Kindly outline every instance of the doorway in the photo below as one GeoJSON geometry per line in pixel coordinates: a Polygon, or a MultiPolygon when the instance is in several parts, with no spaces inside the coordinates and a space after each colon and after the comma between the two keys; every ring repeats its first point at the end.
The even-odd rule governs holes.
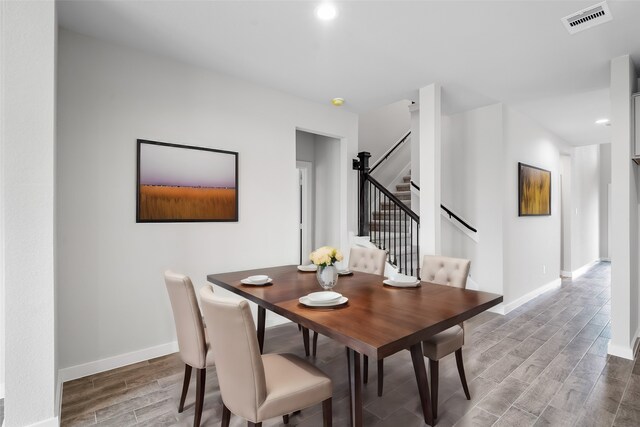
{"type": "Polygon", "coordinates": [[[304,131],[296,130],[296,162],[299,193],[297,206],[299,234],[298,243],[299,261],[303,264],[309,263],[309,255],[315,248],[326,245],[340,247],[340,140],[335,138],[304,131]]]}

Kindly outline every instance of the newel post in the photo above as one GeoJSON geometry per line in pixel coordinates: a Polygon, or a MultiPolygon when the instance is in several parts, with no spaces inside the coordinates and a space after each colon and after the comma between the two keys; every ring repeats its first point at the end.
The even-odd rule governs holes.
{"type": "Polygon", "coordinates": [[[369,221],[369,186],[367,182],[367,177],[369,173],[369,159],[372,155],[368,152],[360,152],[358,155],[358,160],[354,159],[353,166],[354,169],[359,171],[358,190],[358,236],[365,236],[369,235],[370,222],[369,221]]]}

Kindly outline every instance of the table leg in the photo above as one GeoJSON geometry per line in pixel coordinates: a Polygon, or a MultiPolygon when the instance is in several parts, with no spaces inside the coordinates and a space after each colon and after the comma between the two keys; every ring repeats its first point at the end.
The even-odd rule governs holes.
{"type": "Polygon", "coordinates": [[[362,388],[360,353],[357,352],[347,347],[348,370],[350,398],[351,420],[351,427],[363,427],[363,411],[362,388]]]}
{"type": "Polygon", "coordinates": [[[305,327],[302,327],[303,339],[303,343],[306,357],[307,356],[308,358],[310,356],[309,343],[309,329],[305,327]]]}
{"type": "Polygon", "coordinates": [[[265,333],[266,310],[263,306],[258,306],[258,318],[257,333],[257,337],[259,345],[260,353],[263,353],[265,333]]]}
{"type": "Polygon", "coordinates": [[[422,349],[422,343],[417,343],[419,344],[412,345],[410,349],[414,370],[418,387],[423,413],[425,423],[432,426],[434,425],[431,406],[431,400],[427,380],[426,371],[422,349]]]}

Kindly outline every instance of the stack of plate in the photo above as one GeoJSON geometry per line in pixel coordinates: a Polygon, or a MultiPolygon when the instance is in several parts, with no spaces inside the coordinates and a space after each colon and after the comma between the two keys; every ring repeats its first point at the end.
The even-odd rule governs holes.
{"type": "Polygon", "coordinates": [[[269,276],[265,275],[254,275],[241,280],[241,283],[247,285],[258,286],[262,286],[266,285],[271,284],[272,280],[269,276]]]}
{"type": "Polygon", "coordinates": [[[397,274],[383,281],[385,285],[397,287],[416,287],[420,286],[420,280],[413,276],[401,275],[403,274],[397,274]]]}
{"type": "Polygon", "coordinates": [[[341,305],[346,303],[349,299],[336,292],[330,291],[322,291],[320,292],[314,292],[300,298],[299,297],[299,302],[305,306],[314,307],[331,307],[341,305]]]}
{"type": "Polygon", "coordinates": [[[296,268],[300,271],[305,272],[313,272],[317,271],[317,266],[313,264],[308,264],[310,265],[300,265],[296,268]]]}

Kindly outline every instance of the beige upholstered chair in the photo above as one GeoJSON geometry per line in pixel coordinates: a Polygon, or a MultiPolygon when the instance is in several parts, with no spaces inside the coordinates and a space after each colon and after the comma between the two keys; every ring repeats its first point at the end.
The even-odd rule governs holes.
{"type": "MultiPolygon", "coordinates": [[[[465,375],[462,354],[462,347],[464,343],[464,333],[463,324],[452,327],[431,337],[423,342],[423,354],[429,358],[431,385],[432,411],[434,419],[437,418],[438,394],[438,378],[439,360],[454,352],[461,381],[466,397],[470,401],[470,395],[465,375]]],[[[424,256],[421,272],[421,280],[434,283],[462,288],[465,288],[470,267],[470,260],[438,256],[424,256]]]]}
{"type": "Polygon", "coordinates": [[[353,247],[350,251],[349,264],[349,270],[363,272],[372,274],[383,275],[384,273],[387,255],[386,251],[380,249],[374,248],[353,247]]]}
{"type": "Polygon", "coordinates": [[[185,365],[185,369],[182,392],[178,412],[182,412],[191,377],[192,368],[196,368],[196,396],[194,426],[199,426],[201,418],[203,405],[206,374],[206,368],[213,365],[213,355],[206,340],[205,330],[193,285],[189,277],[166,270],[164,277],[173,312],[179,348],[179,354],[185,365]]]}
{"type": "Polygon", "coordinates": [[[231,299],[215,296],[211,287],[207,286],[201,289],[200,294],[209,338],[212,346],[223,404],[222,426],[229,426],[231,412],[247,420],[249,426],[260,426],[263,420],[279,416],[285,416],[290,413],[322,402],[324,426],[331,426],[332,420],[331,408],[332,384],[331,379],[313,365],[293,355],[287,354],[260,354],[254,323],[247,301],[231,299]]]}

